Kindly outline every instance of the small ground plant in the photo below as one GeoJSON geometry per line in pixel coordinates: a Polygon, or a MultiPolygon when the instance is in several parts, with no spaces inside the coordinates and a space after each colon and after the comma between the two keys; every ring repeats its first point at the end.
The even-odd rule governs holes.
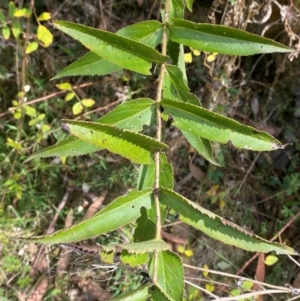
{"type": "MultiPolygon", "coordinates": [[[[100,245],[96,251],[104,262],[112,263],[118,261],[132,266],[147,265],[148,269],[140,287],[118,298],[118,300],[146,300],[150,295],[153,300],[183,300],[184,280],[183,265],[179,256],[170,250],[168,244],[161,238],[161,230],[169,210],[178,213],[181,220],[189,225],[222,242],[248,251],[265,253],[270,252],[289,255],[299,255],[296,251],[284,245],[271,242],[257,236],[213,213],[175,192],[172,167],[164,152],[169,146],[162,142],[164,121],[169,121],[178,128],[193,147],[211,164],[219,165],[213,155],[211,143],[216,142],[224,144],[230,141],[234,147],[257,151],[271,151],[286,147],[270,135],[203,108],[200,99],[188,90],[183,50],[184,46],[203,51],[231,55],[251,55],[259,53],[282,52],[291,52],[291,49],[274,41],[239,30],[217,25],[193,23],[184,19],[185,6],[192,12],[192,1],[166,0],[162,11],[162,22],[152,20],[133,24],[113,33],[65,21],[53,21],[54,26],[80,42],[91,51],[56,75],[55,79],[73,75],[104,75],[121,70],[126,69],[148,76],[154,73],[159,72],[156,98],[139,98],[125,102],[95,122],[71,120],[61,120],[61,127],[69,133],[70,137],[48,148],[35,153],[26,160],[54,156],[78,156],[105,149],[122,156],[140,165],[137,188],[126,195],[121,196],[90,218],[71,227],[46,236],[33,237],[28,240],[48,244],[61,244],[76,248],[72,243],[77,242],[112,231],[130,223],[135,225],[134,241],[124,244],[100,245]],[[156,130],[156,138],[142,134],[144,126],[154,126],[156,130]]],[[[78,102],[79,111],[92,104],[91,100],[78,102]]]]}

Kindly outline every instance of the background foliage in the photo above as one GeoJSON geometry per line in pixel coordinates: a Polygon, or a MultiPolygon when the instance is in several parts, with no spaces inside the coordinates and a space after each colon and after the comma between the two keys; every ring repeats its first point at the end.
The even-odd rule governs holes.
{"type": "MultiPolygon", "coordinates": [[[[78,112],[88,120],[95,120],[109,107],[131,97],[145,97],[154,92],[152,82],[140,75],[120,72],[105,78],[98,78],[89,85],[89,78],[70,78],[70,87],[56,87],[49,79],[83,51],[79,44],[44,24],[55,35],[54,44],[39,40],[39,30],[44,30],[38,19],[45,12],[49,12],[57,18],[90,23],[88,25],[116,31],[133,20],[143,20],[152,9],[153,18],[158,15],[158,8],[142,1],[123,3],[84,4],[84,17],[79,3],[61,5],[36,3],[30,9],[36,13],[27,16],[26,11],[17,16],[10,14],[8,4],[2,11],[5,19],[2,23],[4,63],[2,64],[1,113],[3,131],[0,135],[1,159],[1,206],[3,214],[1,221],[6,232],[1,234],[3,259],[1,263],[3,296],[10,300],[21,297],[36,280],[23,265],[36,258],[36,251],[13,243],[11,237],[23,231],[32,233],[32,229],[39,229],[39,234],[45,233],[48,226],[64,196],[68,193],[68,202],[57,218],[56,228],[62,228],[69,208],[79,208],[74,217],[77,221],[82,217],[81,208],[94,196],[100,195],[104,188],[110,190],[106,202],[135,185],[137,172],[134,165],[104,152],[91,156],[54,160],[38,160],[26,165],[21,164],[32,152],[50,145],[64,137],[64,133],[59,130],[58,120],[64,118],[72,119],[78,112]],[[28,46],[34,42],[40,43],[37,50],[30,53],[28,46]],[[19,93],[26,82],[31,89],[24,95],[19,93]],[[93,108],[99,108],[98,112],[89,113],[93,108]],[[101,12],[104,18],[99,17],[95,10],[101,12]],[[20,106],[27,103],[23,112],[20,106]],[[6,34],[10,27],[11,35],[6,34]]],[[[176,190],[192,199],[199,200],[220,215],[229,218],[262,236],[267,237],[280,230],[298,212],[299,152],[296,142],[292,148],[280,151],[276,154],[258,154],[234,149],[229,146],[215,146],[218,158],[226,168],[214,167],[206,162],[190,148],[174,127],[170,126],[168,130],[171,147],[169,154],[176,174],[176,190]]],[[[241,59],[217,55],[213,59],[203,52],[200,56],[193,56],[192,63],[188,67],[193,92],[200,94],[205,106],[270,132],[284,142],[295,142],[299,138],[296,130],[299,125],[297,71],[299,59],[290,62],[285,55],[267,55],[241,59]]],[[[242,250],[239,257],[230,253],[231,249],[193,233],[188,234],[188,230],[180,229],[181,236],[189,242],[186,250],[193,249],[193,256],[186,258],[193,264],[217,269],[227,263],[226,271],[236,272],[245,260],[242,250]]],[[[255,13],[238,2],[224,6],[215,1],[210,8],[197,6],[189,17],[194,21],[205,21],[208,16],[226,25],[242,28],[250,13],[255,13]],[[240,21],[229,17],[240,15],[240,21]],[[224,14],[217,12],[218,6],[224,14]]],[[[276,284],[283,284],[282,277],[291,283],[297,272],[286,268],[283,258],[268,271],[266,277],[276,284]]],[[[296,249],[298,240],[297,223],[289,226],[282,239],[296,249]]],[[[48,297],[70,292],[66,281],[60,286],[50,281],[47,287],[48,297]]],[[[119,270],[114,275],[115,294],[127,290],[122,285],[125,281],[119,270]]],[[[258,33],[267,28],[268,20],[264,23],[249,24],[249,28],[258,33]]],[[[289,31],[279,37],[280,42],[287,43],[289,31]]],[[[279,31],[271,27],[267,34],[274,38],[279,31]]],[[[253,277],[255,267],[253,263],[246,272],[253,277]]],[[[111,234],[122,239],[131,233],[111,234]]],[[[76,265],[75,270],[80,271],[81,265],[76,265]]],[[[79,294],[81,288],[75,280],[79,294]]]]}

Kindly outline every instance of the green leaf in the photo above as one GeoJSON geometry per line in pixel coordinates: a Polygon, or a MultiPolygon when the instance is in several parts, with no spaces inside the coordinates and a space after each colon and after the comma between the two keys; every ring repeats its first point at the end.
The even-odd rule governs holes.
{"type": "Polygon", "coordinates": [[[45,48],[49,47],[52,44],[53,40],[53,36],[51,32],[43,25],[38,25],[37,34],[37,36],[38,40],[42,43],[45,48]]]}
{"type": "Polygon", "coordinates": [[[9,26],[5,24],[5,25],[2,26],[2,35],[5,40],[8,40],[10,36],[10,30],[9,26]]]}
{"type": "Polygon", "coordinates": [[[17,39],[20,35],[22,31],[21,25],[20,24],[18,20],[14,20],[16,21],[13,21],[11,29],[14,37],[17,39]]]}
{"type": "Polygon", "coordinates": [[[189,92],[189,90],[188,86],[187,86],[182,73],[180,69],[176,66],[172,65],[166,65],[166,69],[176,93],[177,97],[175,98],[179,98],[181,101],[190,103],[196,105],[200,106],[200,102],[196,95],[189,92]]]}
{"type": "Polygon", "coordinates": [[[210,140],[225,144],[230,141],[235,147],[259,151],[269,151],[284,148],[284,147],[280,142],[270,135],[265,132],[259,131],[252,127],[240,124],[240,123],[234,120],[212,112],[203,108],[189,104],[175,101],[167,99],[163,99],[161,104],[164,109],[164,113],[172,115],[174,119],[174,125],[180,129],[210,140]]]}
{"type": "Polygon", "coordinates": [[[26,105],[28,106],[25,106],[25,114],[28,116],[35,118],[37,115],[36,109],[34,107],[30,106],[26,105]]]}
{"type": "MultiPolygon", "coordinates": [[[[115,125],[120,128],[127,129],[136,132],[141,131],[144,125],[150,125],[152,117],[155,112],[155,103],[151,99],[145,98],[124,102],[106,115],[96,121],[105,124],[115,125]]],[[[100,147],[87,143],[72,136],[59,142],[55,145],[35,153],[26,159],[24,163],[34,158],[57,156],[57,157],[64,156],[78,156],[94,152],[101,149],[100,147]]],[[[65,86],[65,83],[61,84],[65,86]]]]}
{"type": "Polygon", "coordinates": [[[152,48],[154,48],[159,44],[161,43],[162,37],[162,24],[159,22],[155,20],[151,20],[149,21],[145,21],[141,22],[128,26],[125,27],[118,31],[117,32],[118,35],[126,37],[142,43],[152,48]]]}
{"type": "Polygon", "coordinates": [[[120,261],[125,265],[129,265],[133,267],[144,265],[148,263],[149,259],[149,254],[147,253],[136,254],[132,254],[128,253],[125,249],[120,255],[120,261]]]}
{"type": "Polygon", "coordinates": [[[143,44],[116,34],[92,28],[82,25],[64,21],[55,21],[54,23],[56,27],[79,41],[86,47],[103,58],[111,62],[124,68],[144,74],[151,74],[150,69],[153,62],[159,64],[164,63],[168,58],[162,55],[157,51],[143,44]]]}
{"type": "Polygon", "coordinates": [[[142,130],[144,125],[150,126],[151,120],[155,114],[155,102],[148,98],[141,98],[129,101],[122,104],[117,107],[112,111],[106,115],[97,120],[100,122],[106,124],[114,125],[120,128],[124,129],[128,129],[135,132],[138,132],[142,130]]]}
{"type": "Polygon", "coordinates": [[[152,161],[152,155],[154,151],[166,149],[168,146],[150,137],[127,130],[123,130],[110,125],[91,122],[76,121],[68,120],[62,120],[62,126],[74,136],[89,143],[108,150],[131,160],[136,163],[143,164],[150,164],[152,161]]]}
{"type": "Polygon", "coordinates": [[[241,285],[242,290],[244,291],[248,291],[252,289],[254,285],[254,284],[255,283],[250,280],[244,280],[241,285]]]}
{"type": "Polygon", "coordinates": [[[213,164],[217,166],[222,166],[217,162],[215,160],[213,154],[211,143],[209,140],[202,138],[198,135],[187,131],[182,130],[181,129],[182,133],[189,142],[198,152],[201,155],[208,161],[213,164]]]}
{"type": "MultiPolygon", "coordinates": [[[[136,224],[136,228],[134,234],[134,241],[143,241],[152,239],[155,237],[156,227],[155,225],[156,221],[156,209],[154,205],[150,209],[146,210],[142,210],[141,215],[137,220],[136,224]]],[[[138,190],[142,190],[154,187],[155,173],[155,164],[154,162],[148,165],[141,165],[139,172],[139,175],[137,187],[138,190]]],[[[160,187],[165,187],[173,190],[174,183],[172,165],[168,162],[165,154],[161,152],[160,157],[160,187]]],[[[164,220],[166,213],[166,211],[163,205],[161,205],[161,219],[164,220]]]]}
{"type": "Polygon", "coordinates": [[[185,0],[187,8],[191,13],[192,11],[192,9],[194,0],[185,0]]]}
{"type": "Polygon", "coordinates": [[[38,44],[37,42],[32,42],[27,45],[25,53],[28,54],[29,54],[37,50],[39,45],[38,44]]]}
{"type": "Polygon", "coordinates": [[[130,243],[124,244],[110,244],[105,246],[101,246],[105,252],[120,252],[124,250],[128,251],[128,253],[133,254],[150,253],[156,251],[161,251],[168,250],[169,246],[165,241],[161,240],[153,239],[154,240],[150,240],[141,242],[130,243]]]}
{"type": "Polygon", "coordinates": [[[26,238],[26,240],[48,244],[66,243],[84,240],[116,229],[127,224],[140,216],[141,207],[150,208],[152,200],[152,189],[148,189],[143,191],[131,191],[128,195],[119,197],[93,216],[77,224],[66,229],[61,230],[49,235],[26,238]]]}
{"type": "Polygon", "coordinates": [[[278,254],[300,255],[300,254],[288,246],[270,242],[258,236],[247,231],[241,227],[217,215],[194,203],[171,190],[163,188],[160,191],[160,200],[161,202],[180,214],[180,219],[186,223],[203,232],[209,236],[224,243],[238,247],[248,251],[265,253],[274,251],[278,254]]]}
{"type": "Polygon", "coordinates": [[[123,69],[123,68],[114,64],[103,59],[95,53],[89,52],[79,59],[68,66],[62,70],[54,77],[51,79],[57,79],[68,76],[84,76],[88,75],[92,76],[96,75],[100,76],[116,72],[123,69]]]}
{"type": "Polygon", "coordinates": [[[6,22],[6,19],[4,13],[3,14],[2,10],[0,10],[0,22],[6,22]]]}
{"type": "Polygon", "coordinates": [[[171,19],[175,18],[182,19],[184,16],[184,10],[185,8],[183,0],[171,0],[170,3],[170,7],[169,18],[171,19]]]}
{"type": "MultiPolygon", "coordinates": [[[[151,293],[152,301],[170,301],[170,300],[172,301],[173,300],[168,297],[170,296],[168,296],[164,293],[160,287],[155,286],[151,289],[151,293]]],[[[185,300],[184,298],[183,300],[185,300]]]]}
{"type": "Polygon", "coordinates": [[[251,55],[259,53],[286,52],[290,52],[293,50],[288,47],[269,39],[253,34],[240,30],[219,25],[194,23],[189,21],[177,19],[178,20],[173,20],[173,24],[169,24],[169,35],[170,39],[178,43],[197,49],[204,51],[220,53],[232,55],[251,55]]]}
{"type": "Polygon", "coordinates": [[[75,103],[72,107],[72,111],[74,115],[76,115],[80,114],[83,110],[83,104],[82,106],[81,102],[79,102],[75,103]]]}
{"type": "MultiPolygon", "coordinates": [[[[155,164],[154,162],[148,165],[143,165],[140,167],[137,188],[138,190],[142,190],[148,188],[150,188],[154,186],[155,176],[155,164]]],[[[174,184],[173,177],[173,172],[172,165],[168,162],[165,154],[161,152],[160,157],[160,187],[164,187],[166,188],[173,189],[174,184]]]]}
{"type": "Polygon", "coordinates": [[[148,212],[145,208],[141,208],[141,215],[136,221],[136,228],[134,234],[134,240],[135,242],[146,241],[150,240],[154,238],[156,233],[156,228],[155,219],[149,217],[149,211],[152,209],[148,209],[148,212]]]}
{"type": "Polygon", "coordinates": [[[25,163],[33,159],[49,157],[70,157],[87,154],[95,152],[99,150],[99,147],[85,142],[76,138],[72,136],[71,136],[66,139],[61,141],[54,145],[39,151],[33,154],[27,158],[24,162],[25,163]]]}
{"type": "Polygon", "coordinates": [[[149,285],[145,286],[143,286],[135,290],[119,296],[115,298],[111,299],[111,301],[144,301],[148,299],[149,292],[148,294],[149,285]]]}
{"type": "MultiPolygon", "coordinates": [[[[158,259],[157,268],[158,268],[157,273],[157,281],[155,284],[163,293],[165,295],[171,300],[178,301],[182,301],[183,296],[184,282],[183,266],[180,257],[176,254],[168,250],[169,251],[160,251],[157,255],[158,259]]],[[[149,274],[153,275],[154,271],[154,262],[155,254],[151,260],[149,266],[149,274]]]]}
{"type": "Polygon", "coordinates": [[[172,60],[173,64],[177,64],[178,62],[180,48],[180,44],[177,43],[172,41],[173,40],[168,40],[167,47],[167,52],[168,54],[172,60]]]}
{"type": "MultiPolygon", "coordinates": [[[[76,75],[89,75],[91,76],[96,75],[100,76],[116,72],[123,69],[123,68],[112,63],[102,58],[95,53],[90,52],[85,55],[59,72],[53,79],[57,79],[65,76],[76,75]]],[[[117,34],[140,42],[150,47],[155,48],[161,41],[162,31],[162,27],[160,22],[152,20],[138,23],[125,27],[117,32],[117,34]]]]}
{"type": "Polygon", "coordinates": [[[14,14],[17,9],[14,3],[15,2],[10,1],[9,4],[9,16],[12,18],[14,18],[14,14]]]}
{"type": "MultiPolygon", "coordinates": [[[[151,240],[134,243],[120,244],[98,245],[90,247],[91,246],[84,246],[69,244],[63,244],[63,246],[68,248],[78,253],[94,254],[95,256],[99,256],[103,262],[110,263],[115,263],[115,257],[118,256],[118,260],[125,264],[129,264],[133,266],[140,264],[144,264],[148,262],[149,256],[147,256],[155,251],[161,251],[169,249],[169,245],[162,240],[153,239],[151,240]],[[139,256],[141,255],[147,255],[145,256],[139,256]]],[[[143,207],[140,209],[144,209],[143,207]]]]}

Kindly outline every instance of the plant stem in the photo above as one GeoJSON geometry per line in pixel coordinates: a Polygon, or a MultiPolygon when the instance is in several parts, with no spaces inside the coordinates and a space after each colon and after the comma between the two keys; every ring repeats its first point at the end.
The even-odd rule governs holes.
{"type": "MultiPolygon", "coordinates": [[[[162,126],[161,111],[160,105],[162,97],[162,89],[164,80],[165,72],[165,64],[161,65],[159,80],[157,89],[156,102],[156,108],[157,130],[156,128],[157,134],[157,140],[161,142],[162,130],[162,126]]],[[[167,51],[167,31],[166,24],[168,20],[169,6],[169,0],[166,0],[165,7],[163,24],[162,45],[162,55],[166,55],[167,51]]],[[[161,239],[161,216],[160,212],[159,193],[154,193],[154,197],[156,209],[156,239],[161,239]]],[[[157,192],[160,187],[160,153],[158,150],[155,154],[155,179],[154,188],[157,192]]]]}
{"type": "MultiPolygon", "coordinates": [[[[156,211],[156,239],[161,239],[161,228],[162,226],[161,215],[159,198],[160,178],[160,153],[158,150],[155,154],[155,171],[154,194],[154,199],[156,211]]],[[[162,89],[164,80],[165,72],[165,64],[162,64],[161,66],[158,84],[157,90],[156,101],[156,110],[157,130],[156,128],[157,137],[156,137],[158,141],[161,141],[162,131],[162,126],[161,109],[160,105],[162,97],[162,89]]],[[[162,52],[161,50],[162,55],[167,55],[167,24],[169,12],[170,2],[169,0],[165,0],[165,5],[163,21],[162,44],[162,52]]],[[[157,280],[158,262],[158,253],[156,250],[154,253],[154,271],[153,280],[154,284],[157,280]]]]}

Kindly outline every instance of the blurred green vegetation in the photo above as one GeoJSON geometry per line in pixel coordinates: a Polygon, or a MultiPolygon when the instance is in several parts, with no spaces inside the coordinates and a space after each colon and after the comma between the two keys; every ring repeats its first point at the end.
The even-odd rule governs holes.
{"type": "MultiPolygon", "coordinates": [[[[23,300],[42,274],[33,274],[31,270],[37,251],[29,251],[30,246],[18,240],[19,236],[45,234],[66,192],[70,187],[72,191],[65,206],[59,213],[55,228],[62,229],[70,208],[74,208],[74,222],[79,221],[83,215],[82,207],[86,208],[94,196],[99,196],[104,190],[108,190],[107,203],[115,197],[135,187],[137,176],[136,166],[105,151],[76,158],[52,158],[22,163],[33,152],[51,145],[67,136],[60,129],[59,120],[63,118],[76,118],[78,114],[82,119],[94,120],[109,111],[112,102],[116,104],[132,97],[153,96],[155,79],[148,80],[142,75],[121,72],[102,78],[67,78],[61,81],[70,83],[78,96],[66,101],[66,92],[58,90],[51,78],[61,69],[85,52],[79,44],[52,28],[50,22],[37,20],[44,13],[50,13],[54,18],[78,22],[114,31],[138,20],[144,20],[149,15],[152,19],[159,15],[158,7],[148,1],[107,1],[99,5],[94,1],[30,1],[18,2],[15,6],[4,0],[0,10],[1,52],[0,73],[0,175],[0,300],[23,300]],[[72,107],[86,97],[95,100],[93,107],[84,107],[82,113],[73,115],[72,107]],[[53,41],[47,47],[46,41],[38,38],[38,29],[41,24],[53,34],[53,41]],[[40,46],[34,51],[26,54],[29,44],[35,42],[40,46]],[[21,16],[15,16],[16,9],[21,16]]],[[[211,166],[190,149],[179,133],[175,133],[171,126],[165,125],[174,150],[168,154],[175,170],[178,189],[185,195],[221,215],[269,239],[286,225],[299,211],[300,170],[299,145],[299,118],[295,117],[295,94],[292,80],[299,67],[299,58],[291,62],[281,56],[267,56],[257,63],[257,68],[252,72],[252,65],[242,58],[239,62],[218,55],[213,63],[206,63],[206,54],[202,54],[187,65],[191,90],[200,95],[204,106],[252,125],[275,131],[278,139],[285,143],[293,143],[292,147],[273,154],[258,154],[234,149],[229,146],[216,146],[215,152],[224,164],[223,168],[211,166]],[[205,174],[200,183],[189,167],[191,156],[193,164],[205,174]],[[259,100],[259,114],[252,106],[253,95],[259,100]],[[285,66],[280,65],[279,60],[285,60],[285,66]],[[192,175],[184,182],[187,175],[192,175]]],[[[183,229],[181,233],[188,239],[194,254],[191,263],[200,266],[206,264],[213,269],[218,269],[220,262],[228,264],[227,272],[235,273],[251,255],[241,252],[233,252],[231,248],[183,229]]],[[[47,274],[51,283],[42,300],[68,300],[68,293],[73,284],[70,274],[61,280],[56,278],[55,263],[58,257],[57,250],[50,251],[47,274]]],[[[140,279],[136,272],[128,271],[125,266],[101,280],[104,288],[110,286],[113,296],[128,290],[127,284],[135,288],[140,279]]],[[[268,268],[266,279],[274,284],[292,283],[298,272],[296,267],[285,259],[280,259],[274,266],[268,268]]],[[[281,240],[299,250],[299,218],[283,233],[281,240]]],[[[207,5],[196,4],[193,16],[205,21],[209,12],[207,5]]],[[[118,231],[105,238],[107,243],[119,239],[129,238],[132,233],[128,229],[125,234],[118,231]]],[[[252,263],[244,273],[254,278],[256,268],[252,263]]],[[[88,265],[83,262],[81,266],[73,259],[75,270],[88,270],[88,265]]],[[[194,290],[188,289],[189,300],[201,300],[194,290]]],[[[229,3],[230,8],[238,7],[238,3],[229,3]]],[[[221,20],[219,13],[214,14],[221,20]]],[[[259,57],[252,57],[257,62],[259,57]]]]}

